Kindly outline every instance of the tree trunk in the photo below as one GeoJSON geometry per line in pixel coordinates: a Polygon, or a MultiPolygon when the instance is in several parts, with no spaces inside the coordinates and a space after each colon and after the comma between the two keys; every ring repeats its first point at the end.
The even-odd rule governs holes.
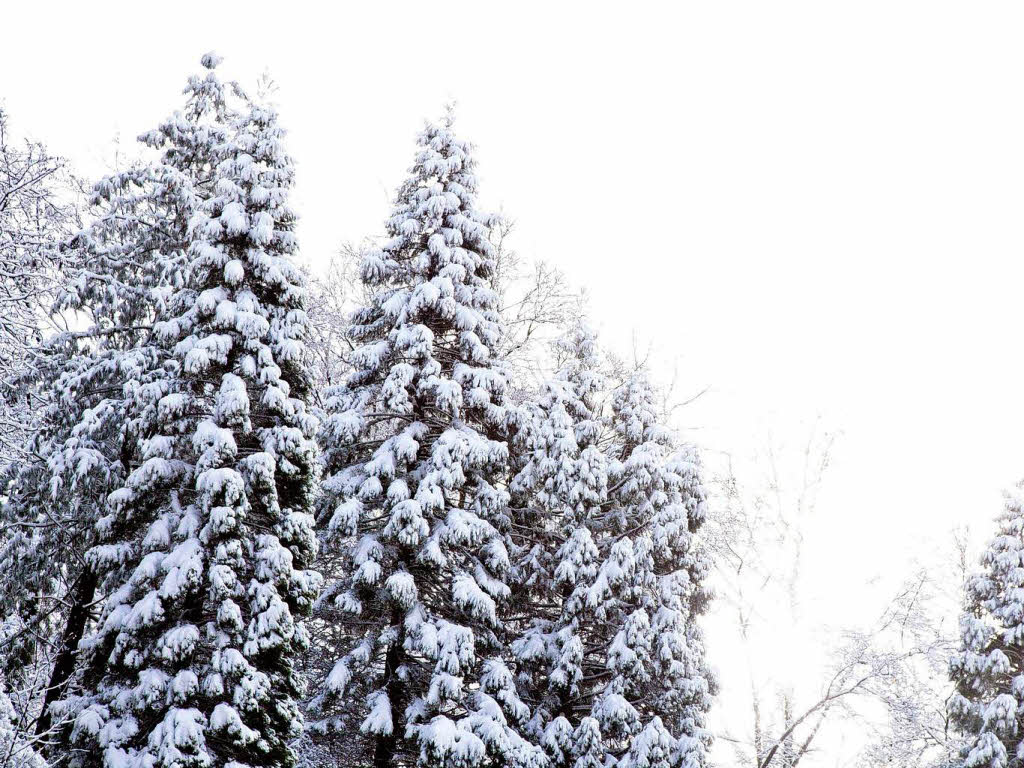
{"type": "Polygon", "coordinates": [[[36,734],[46,744],[45,736],[52,726],[52,718],[49,711],[50,705],[62,696],[73,673],[75,658],[79,642],[83,636],[89,612],[89,607],[93,600],[97,586],[97,576],[92,568],[86,567],[76,583],[73,601],[62,636],[60,650],[49,681],[40,716],[37,722],[36,734]]]}
{"type": "Polygon", "coordinates": [[[404,694],[404,685],[398,674],[398,670],[404,662],[404,625],[401,612],[396,608],[392,615],[392,625],[399,629],[398,636],[389,648],[385,659],[384,688],[390,702],[392,726],[391,733],[378,735],[375,746],[373,768],[393,768],[400,733],[405,731],[400,722],[402,711],[402,698],[404,694]]]}

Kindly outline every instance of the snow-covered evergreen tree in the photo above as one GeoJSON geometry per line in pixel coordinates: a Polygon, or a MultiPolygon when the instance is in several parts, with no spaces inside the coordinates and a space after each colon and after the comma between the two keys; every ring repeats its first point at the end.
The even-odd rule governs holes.
{"type": "Polygon", "coordinates": [[[365,256],[360,275],[372,299],[354,313],[351,335],[360,345],[353,355],[356,371],[331,396],[331,414],[323,436],[326,459],[325,502],[319,514],[329,577],[317,615],[329,629],[337,660],[312,704],[320,731],[340,733],[339,746],[355,764],[381,766],[417,764],[434,768],[537,765],[544,756],[519,733],[528,715],[503,656],[506,641],[503,617],[509,594],[508,462],[506,380],[493,352],[501,344],[502,332],[492,280],[494,252],[488,237],[494,218],[476,209],[477,182],[470,147],[454,136],[450,114],[442,123],[428,125],[418,139],[419,153],[387,223],[388,241],[365,256]]]}
{"type": "Polygon", "coordinates": [[[655,393],[644,376],[634,375],[613,393],[612,426],[617,439],[609,474],[610,518],[616,537],[586,597],[599,615],[618,615],[619,629],[608,649],[606,665],[613,675],[594,706],[594,714],[614,743],[621,733],[640,731],[621,766],[641,768],[661,753],[663,744],[671,743],[670,765],[685,768],[704,766],[711,736],[704,726],[716,684],[706,664],[703,635],[698,619],[706,610],[710,595],[705,583],[710,565],[697,535],[706,515],[705,493],[702,482],[699,457],[692,445],[676,445],[667,429],[659,423],[655,393]]]}
{"type": "Polygon", "coordinates": [[[704,767],[709,739],[704,720],[715,685],[704,661],[703,639],[697,621],[707,602],[705,558],[695,535],[704,518],[705,504],[698,460],[691,447],[674,445],[668,432],[659,425],[652,389],[641,375],[634,376],[612,393],[610,414],[605,418],[597,405],[601,384],[593,336],[579,327],[566,341],[568,364],[543,388],[531,421],[532,447],[513,485],[530,542],[519,551],[519,586],[526,589],[521,602],[536,607],[513,645],[523,686],[537,704],[530,724],[535,738],[544,746],[552,766],[616,765],[704,767]]]}
{"type": "Polygon", "coordinates": [[[50,727],[49,704],[61,695],[74,671],[75,654],[96,592],[98,574],[83,555],[95,541],[97,520],[105,514],[107,496],[140,461],[140,435],[130,414],[135,392],[166,376],[163,365],[170,355],[152,336],[151,327],[180,274],[188,241],[187,224],[209,187],[213,172],[210,146],[223,139],[228,115],[224,87],[213,74],[189,80],[186,107],[139,140],[163,151],[159,163],[141,164],[97,182],[90,201],[96,219],[61,249],[65,277],[53,313],[71,313],[79,330],[55,334],[33,355],[33,364],[21,372],[18,383],[34,402],[46,404],[26,458],[13,466],[7,488],[8,501],[0,512],[9,535],[0,550],[0,596],[9,611],[18,614],[25,627],[4,652],[4,666],[10,676],[32,655],[48,655],[52,670],[37,729],[41,737],[50,727]],[[38,638],[53,637],[50,647],[38,648],[38,638]]]}
{"type": "Polygon", "coordinates": [[[524,628],[512,646],[522,679],[536,701],[530,724],[533,737],[543,745],[553,766],[572,766],[578,750],[592,751],[594,743],[588,722],[580,734],[573,733],[579,722],[576,709],[584,690],[585,646],[593,640],[587,636],[587,606],[575,589],[581,584],[589,584],[596,576],[600,556],[592,520],[600,515],[608,497],[608,460],[599,444],[603,431],[599,399],[603,383],[594,335],[581,323],[555,346],[563,362],[556,376],[543,383],[535,400],[525,406],[529,416],[517,437],[517,454],[522,464],[511,486],[522,531],[517,557],[517,603],[537,606],[526,615],[524,628]]]}
{"type": "Polygon", "coordinates": [[[81,643],[85,660],[76,695],[62,702],[64,711],[74,714],[72,763],[88,766],[165,768],[191,766],[288,766],[295,760],[288,744],[300,727],[293,662],[307,638],[295,619],[312,605],[318,578],[306,569],[316,551],[311,512],[316,468],[315,421],[307,414],[302,274],[295,265],[294,217],[286,201],[294,177],[274,111],[248,102],[236,87],[223,86],[212,70],[219,62],[210,54],[202,62],[211,72],[190,82],[190,109],[173,117],[145,140],[164,149],[163,182],[145,179],[153,219],[137,215],[120,234],[125,249],[140,259],[149,258],[152,273],[174,276],[155,304],[155,318],[144,343],[160,364],[126,383],[126,432],[137,441],[138,454],[120,488],[111,493],[87,559],[107,596],[97,626],[81,643]],[[148,249],[154,229],[169,218],[185,226],[179,247],[148,249]],[[174,171],[174,159],[198,156],[206,178],[174,171]],[[169,211],[161,192],[181,204],[169,211]],[[224,107],[234,95],[240,103],[236,110],[224,107]]]}
{"type": "Polygon", "coordinates": [[[960,622],[961,648],[951,661],[950,670],[956,689],[949,702],[949,712],[953,722],[967,737],[962,757],[964,768],[1018,768],[1024,764],[1024,729],[1021,724],[1024,713],[1024,484],[1007,493],[1004,510],[997,519],[997,532],[982,556],[981,569],[967,578],[965,608],[960,622]]]}

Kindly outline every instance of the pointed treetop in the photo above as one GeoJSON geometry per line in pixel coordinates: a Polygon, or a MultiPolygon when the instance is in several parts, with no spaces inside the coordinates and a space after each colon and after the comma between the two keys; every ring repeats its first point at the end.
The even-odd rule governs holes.
{"type": "Polygon", "coordinates": [[[457,101],[453,99],[446,102],[443,107],[443,115],[441,119],[442,125],[447,129],[451,129],[454,124],[457,110],[457,101]]]}
{"type": "Polygon", "coordinates": [[[223,57],[218,55],[213,51],[211,51],[202,56],[201,60],[201,64],[204,68],[212,70],[216,68],[223,61],[223,57]]]}

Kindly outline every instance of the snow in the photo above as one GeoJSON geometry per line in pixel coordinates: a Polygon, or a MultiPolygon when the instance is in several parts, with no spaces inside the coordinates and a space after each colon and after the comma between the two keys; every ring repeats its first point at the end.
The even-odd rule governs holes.
{"type": "Polygon", "coordinates": [[[379,690],[371,694],[368,700],[369,712],[360,726],[360,731],[365,734],[388,735],[393,732],[393,722],[391,712],[391,703],[385,691],[379,690]]]}

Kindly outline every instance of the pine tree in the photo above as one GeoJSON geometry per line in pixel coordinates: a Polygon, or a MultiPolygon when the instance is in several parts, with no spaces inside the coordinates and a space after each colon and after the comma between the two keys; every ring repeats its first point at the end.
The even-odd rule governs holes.
{"type": "Polygon", "coordinates": [[[383,246],[365,255],[360,274],[371,299],[354,313],[350,335],[360,345],[353,355],[356,371],[331,396],[331,415],[323,436],[326,459],[325,501],[319,518],[330,575],[317,615],[330,629],[337,660],[313,703],[321,732],[340,732],[342,746],[359,765],[390,766],[414,762],[434,768],[537,764],[543,755],[521,737],[520,728],[528,713],[502,655],[505,630],[502,619],[509,593],[507,461],[507,382],[495,354],[503,334],[492,284],[495,251],[488,238],[495,219],[476,209],[477,184],[470,147],[453,135],[450,112],[442,123],[428,125],[418,139],[419,150],[408,178],[400,187],[383,246]]]}
{"type": "Polygon", "coordinates": [[[225,88],[212,71],[218,59],[206,56],[207,78],[191,80],[190,90],[215,110],[177,115],[148,138],[169,157],[202,157],[206,180],[175,173],[150,193],[172,191],[185,225],[181,248],[151,251],[143,247],[156,223],[137,216],[125,236],[129,248],[153,259],[155,272],[175,275],[171,289],[162,293],[147,342],[161,361],[153,375],[132,383],[126,430],[138,440],[139,460],[107,503],[107,512],[96,524],[99,541],[87,554],[107,595],[97,627],[81,644],[86,659],[78,696],[64,703],[76,716],[72,736],[76,764],[115,766],[290,766],[295,760],[289,745],[300,727],[294,657],[305,645],[306,633],[296,620],[312,603],[318,578],[304,569],[316,553],[311,511],[316,465],[315,420],[307,414],[302,273],[295,265],[294,216],[286,202],[294,176],[274,110],[248,102],[238,88],[225,88]],[[237,112],[223,107],[232,95],[242,102],[237,112]]]}
{"type": "Polygon", "coordinates": [[[1024,733],[1019,720],[1024,711],[1024,483],[1006,495],[1005,509],[997,519],[998,532],[990,542],[981,559],[981,570],[969,577],[965,585],[966,604],[960,623],[961,647],[951,660],[950,671],[956,690],[949,702],[949,713],[953,722],[967,737],[962,756],[965,768],[1017,768],[1024,764],[1024,733]]]}
{"type": "Polygon", "coordinates": [[[703,724],[715,686],[704,660],[703,641],[697,621],[709,598],[703,583],[708,567],[696,536],[706,511],[697,455],[687,446],[676,446],[658,422],[653,393],[643,376],[635,375],[612,393],[610,416],[604,416],[598,400],[601,384],[593,336],[580,327],[565,342],[569,363],[543,388],[531,422],[532,445],[512,487],[532,542],[520,549],[518,586],[526,590],[520,602],[537,607],[513,645],[520,677],[536,705],[530,725],[553,766],[605,765],[610,759],[623,766],[665,765],[692,768],[705,765],[709,736],[703,724]]]}

